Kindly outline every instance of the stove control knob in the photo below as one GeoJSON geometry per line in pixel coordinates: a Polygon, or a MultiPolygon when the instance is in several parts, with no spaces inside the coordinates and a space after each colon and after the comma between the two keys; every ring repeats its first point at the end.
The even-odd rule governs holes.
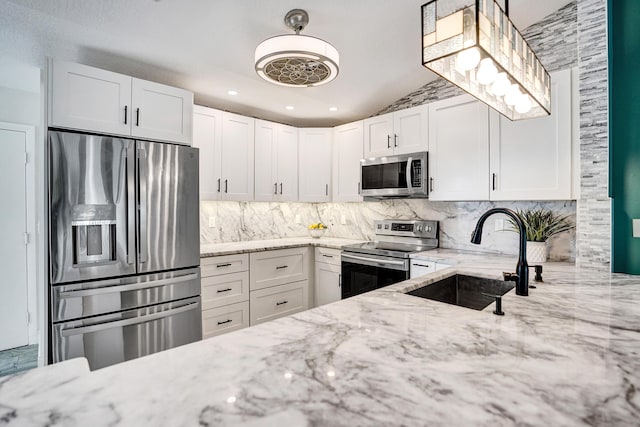
{"type": "Polygon", "coordinates": [[[389,229],[389,225],[387,224],[385,224],[385,230],[388,230],[389,229]]]}
{"type": "Polygon", "coordinates": [[[423,228],[423,227],[422,225],[418,225],[417,227],[417,231],[420,232],[422,232],[423,228]]]}
{"type": "Polygon", "coordinates": [[[432,230],[431,226],[426,226],[425,229],[426,232],[431,232],[432,230]]]}
{"type": "Polygon", "coordinates": [[[381,223],[380,225],[379,223],[377,226],[378,229],[381,229],[382,227],[381,223]]]}

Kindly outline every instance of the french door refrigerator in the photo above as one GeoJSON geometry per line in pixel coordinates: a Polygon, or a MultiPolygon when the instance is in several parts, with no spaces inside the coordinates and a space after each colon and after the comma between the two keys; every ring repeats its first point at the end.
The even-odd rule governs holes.
{"type": "Polygon", "coordinates": [[[48,134],[50,282],[50,363],[81,356],[88,358],[92,370],[202,339],[199,253],[198,150],[188,146],[51,130],[48,134]]]}

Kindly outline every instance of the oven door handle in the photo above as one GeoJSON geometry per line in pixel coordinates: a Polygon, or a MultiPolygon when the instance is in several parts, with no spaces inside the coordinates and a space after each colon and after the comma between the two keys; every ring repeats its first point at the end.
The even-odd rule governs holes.
{"type": "Polygon", "coordinates": [[[345,260],[364,261],[362,262],[370,263],[376,266],[384,267],[387,266],[394,269],[401,269],[406,269],[408,263],[405,261],[399,261],[384,259],[375,258],[359,256],[348,254],[344,252],[342,254],[342,259],[345,260]],[[402,268],[397,268],[397,266],[401,267],[402,268]]]}

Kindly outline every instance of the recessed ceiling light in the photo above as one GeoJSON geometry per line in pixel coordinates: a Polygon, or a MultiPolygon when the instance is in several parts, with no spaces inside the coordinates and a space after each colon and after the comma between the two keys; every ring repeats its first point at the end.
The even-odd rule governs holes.
{"type": "Polygon", "coordinates": [[[329,111],[333,112],[338,111],[338,108],[336,107],[331,107],[330,106],[329,111]]]}
{"type": "Polygon", "coordinates": [[[294,110],[294,106],[289,105],[284,107],[286,108],[284,109],[289,110],[294,110]]]}
{"type": "Polygon", "coordinates": [[[238,95],[239,92],[236,90],[231,89],[227,91],[227,94],[230,95],[234,96],[238,95]]]}

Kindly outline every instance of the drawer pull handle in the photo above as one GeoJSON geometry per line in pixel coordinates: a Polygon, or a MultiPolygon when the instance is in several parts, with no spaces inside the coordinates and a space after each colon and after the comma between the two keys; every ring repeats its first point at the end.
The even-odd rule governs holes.
{"type": "Polygon", "coordinates": [[[430,265],[426,264],[421,264],[415,263],[412,265],[422,267],[431,267],[430,265]]]}
{"type": "Polygon", "coordinates": [[[230,319],[226,319],[228,320],[222,321],[217,322],[218,325],[227,324],[225,323],[230,323],[233,321],[230,319]]]}
{"type": "Polygon", "coordinates": [[[281,266],[276,266],[277,271],[279,269],[284,269],[288,268],[288,265],[285,265],[281,266]]]}
{"type": "Polygon", "coordinates": [[[276,303],[276,307],[277,306],[283,305],[288,303],[288,302],[286,299],[285,301],[279,302],[276,303]]]}
{"type": "Polygon", "coordinates": [[[217,293],[227,292],[232,290],[232,288],[227,288],[225,289],[217,290],[217,293]]]}
{"type": "Polygon", "coordinates": [[[226,263],[224,264],[220,264],[216,265],[216,268],[228,267],[232,265],[231,263],[226,263]]]}
{"type": "Polygon", "coordinates": [[[332,258],[333,258],[333,255],[322,254],[323,257],[332,258]]]}

